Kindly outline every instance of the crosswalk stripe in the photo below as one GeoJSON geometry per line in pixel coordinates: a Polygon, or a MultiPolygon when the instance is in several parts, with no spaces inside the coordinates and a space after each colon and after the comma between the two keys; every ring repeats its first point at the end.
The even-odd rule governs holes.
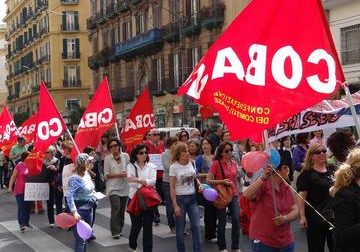
{"type": "Polygon", "coordinates": [[[116,246],[117,245],[127,244],[130,242],[129,241],[126,237],[122,236],[117,240],[112,238],[111,234],[109,230],[110,229],[106,229],[96,224],[94,224],[93,227],[94,233],[96,237],[96,240],[93,241],[104,247],[116,246]]]}
{"type": "Polygon", "coordinates": [[[71,252],[74,250],[61,242],[44,232],[36,227],[32,229],[28,229],[22,234],[19,229],[19,225],[17,220],[12,220],[14,221],[10,221],[0,222],[3,227],[13,234],[19,239],[35,251],[60,252],[58,251],[65,252],[71,252]],[[51,244],[51,248],[49,248],[49,244],[51,244]]]}
{"type": "MultiPolygon", "coordinates": [[[[160,223],[158,226],[154,226],[153,229],[153,235],[155,235],[161,238],[164,238],[175,237],[175,234],[170,233],[170,230],[168,226],[160,223]]],[[[106,217],[110,218],[111,216],[111,208],[101,208],[96,210],[96,214],[100,214],[106,217]]],[[[131,220],[129,214],[126,213],[124,223],[127,225],[131,226],[131,220]]]]}

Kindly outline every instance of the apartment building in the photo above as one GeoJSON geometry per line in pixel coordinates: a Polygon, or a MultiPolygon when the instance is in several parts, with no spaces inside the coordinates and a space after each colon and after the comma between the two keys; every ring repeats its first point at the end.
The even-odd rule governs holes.
{"type": "Polygon", "coordinates": [[[327,12],[330,27],[334,40],[339,56],[347,82],[349,85],[351,92],[359,91],[360,87],[360,1],[356,0],[324,0],[323,3],[324,7],[327,12]]]}
{"type": "Polygon", "coordinates": [[[146,86],[150,86],[156,123],[158,127],[178,126],[186,124],[200,126],[201,120],[198,106],[189,98],[184,98],[176,95],[178,88],[188,76],[202,56],[248,1],[230,0],[223,1],[217,0],[90,0],[90,15],[87,21],[87,26],[89,33],[90,49],[91,55],[88,60],[89,67],[92,71],[92,82],[96,87],[105,73],[108,77],[112,96],[119,123],[123,124],[137,97],[146,86]]]}
{"type": "Polygon", "coordinates": [[[0,24],[0,111],[2,110],[3,106],[5,103],[7,95],[7,91],[5,83],[6,79],[6,40],[5,42],[6,25],[4,24],[0,24]]]}
{"type": "Polygon", "coordinates": [[[51,1],[47,0],[7,0],[7,13],[4,19],[7,25],[6,39],[8,43],[6,56],[8,72],[6,79],[6,84],[8,92],[7,103],[10,109],[15,114],[20,113],[31,114],[37,111],[38,106],[39,84],[41,80],[45,82],[60,112],[65,116],[75,109],[87,106],[90,92],[90,73],[87,63],[89,52],[89,43],[87,35],[86,22],[90,1],[68,0],[51,1]]]}

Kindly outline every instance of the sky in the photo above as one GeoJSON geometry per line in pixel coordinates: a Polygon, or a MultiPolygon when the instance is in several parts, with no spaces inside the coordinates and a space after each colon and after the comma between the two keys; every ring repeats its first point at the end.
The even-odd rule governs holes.
{"type": "Polygon", "coordinates": [[[7,8],[5,2],[5,0],[0,0],[0,23],[3,23],[2,19],[4,18],[6,14],[6,10],[7,8]]]}

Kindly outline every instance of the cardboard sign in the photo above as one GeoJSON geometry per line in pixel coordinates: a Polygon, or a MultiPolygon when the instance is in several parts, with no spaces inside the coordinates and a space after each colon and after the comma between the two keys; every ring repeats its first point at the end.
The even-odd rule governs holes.
{"type": "Polygon", "coordinates": [[[34,201],[45,200],[49,200],[49,184],[47,183],[25,183],[25,189],[24,200],[27,201],[34,201]]]}
{"type": "Polygon", "coordinates": [[[149,156],[150,162],[154,164],[155,166],[156,164],[157,170],[164,170],[161,158],[161,154],[149,154],[149,156]]]}

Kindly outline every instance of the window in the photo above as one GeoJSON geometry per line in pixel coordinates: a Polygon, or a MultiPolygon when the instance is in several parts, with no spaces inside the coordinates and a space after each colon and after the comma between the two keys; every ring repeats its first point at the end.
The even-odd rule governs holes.
{"type": "Polygon", "coordinates": [[[78,12],[76,11],[71,11],[67,12],[63,12],[62,23],[62,30],[65,31],[75,31],[79,30],[78,16],[78,12]]]}
{"type": "Polygon", "coordinates": [[[65,66],[64,69],[64,87],[78,87],[80,83],[80,67],[78,66],[65,66]]]}
{"type": "Polygon", "coordinates": [[[180,82],[180,77],[181,79],[180,72],[180,57],[179,53],[175,53],[174,55],[173,53],[173,62],[174,66],[173,67],[174,85],[175,87],[179,87],[181,85],[180,82]]]}
{"type": "Polygon", "coordinates": [[[153,11],[153,27],[156,28],[160,28],[162,23],[161,20],[161,4],[162,4],[160,0],[158,4],[157,2],[153,4],[152,13],[153,11]]]}
{"type": "Polygon", "coordinates": [[[119,27],[115,27],[113,30],[113,36],[114,44],[116,44],[120,42],[119,35],[119,27]]]}
{"type": "Polygon", "coordinates": [[[80,108],[81,104],[81,100],[78,98],[71,98],[69,99],[65,99],[65,106],[68,111],[70,111],[75,110],[80,108]]]}
{"type": "Polygon", "coordinates": [[[129,19],[124,22],[126,23],[123,23],[123,41],[125,41],[131,38],[131,20],[129,19]]]}
{"type": "Polygon", "coordinates": [[[176,22],[178,20],[179,6],[179,1],[177,0],[169,0],[169,5],[170,13],[169,11],[170,17],[170,21],[172,22],[176,22]]]}
{"type": "Polygon", "coordinates": [[[137,35],[140,34],[144,33],[146,28],[145,27],[145,14],[139,14],[141,15],[137,16],[136,21],[136,33],[137,35]]]}
{"type": "Polygon", "coordinates": [[[346,27],[341,29],[341,52],[342,62],[345,66],[347,64],[351,64],[360,63],[360,24],[348,27],[346,27]]]}
{"type": "Polygon", "coordinates": [[[66,59],[72,59],[79,58],[80,56],[79,52],[80,48],[79,43],[79,39],[77,38],[71,38],[67,39],[63,39],[63,58],[66,59]]]}
{"type": "Polygon", "coordinates": [[[196,48],[192,48],[191,50],[192,56],[191,54],[192,63],[191,61],[192,65],[191,64],[192,68],[196,68],[195,67],[197,64],[200,58],[200,48],[198,47],[194,47],[196,48]]]}

